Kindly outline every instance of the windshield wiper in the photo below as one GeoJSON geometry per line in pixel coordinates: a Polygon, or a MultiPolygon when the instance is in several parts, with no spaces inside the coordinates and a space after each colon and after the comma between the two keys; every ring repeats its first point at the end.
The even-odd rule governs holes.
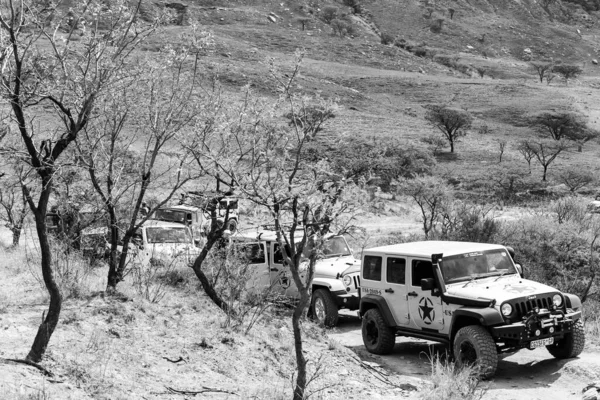
{"type": "Polygon", "coordinates": [[[473,275],[470,275],[470,279],[466,284],[462,286],[463,288],[467,286],[471,283],[474,282],[475,278],[479,275],[475,274],[471,274],[473,275]]]}
{"type": "Polygon", "coordinates": [[[508,273],[509,270],[507,268],[505,271],[504,269],[501,273],[493,282],[495,282],[501,278],[503,276],[508,273]]]}

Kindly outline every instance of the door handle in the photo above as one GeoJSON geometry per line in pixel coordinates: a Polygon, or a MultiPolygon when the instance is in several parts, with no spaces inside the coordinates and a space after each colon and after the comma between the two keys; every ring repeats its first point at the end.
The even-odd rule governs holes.
{"type": "Polygon", "coordinates": [[[389,293],[394,293],[394,290],[391,288],[389,288],[384,290],[386,291],[384,292],[389,293]]]}
{"type": "Polygon", "coordinates": [[[277,272],[280,270],[276,268],[270,268],[270,271],[277,272]]]}
{"type": "Polygon", "coordinates": [[[415,297],[419,296],[418,295],[417,293],[413,291],[413,292],[408,293],[408,296],[415,297]]]}

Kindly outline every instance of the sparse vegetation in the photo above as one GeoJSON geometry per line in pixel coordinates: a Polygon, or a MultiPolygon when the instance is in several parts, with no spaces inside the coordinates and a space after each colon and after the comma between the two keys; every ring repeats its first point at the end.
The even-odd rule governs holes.
{"type": "Polygon", "coordinates": [[[450,145],[450,152],[454,154],[455,145],[461,138],[466,136],[469,129],[472,123],[472,117],[467,112],[446,107],[442,105],[431,105],[428,110],[425,117],[434,127],[438,128],[450,145]]]}

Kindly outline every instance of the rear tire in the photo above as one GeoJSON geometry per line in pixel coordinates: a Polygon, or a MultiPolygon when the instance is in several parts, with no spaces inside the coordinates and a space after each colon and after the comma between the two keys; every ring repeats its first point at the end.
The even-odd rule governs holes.
{"type": "Polygon", "coordinates": [[[472,325],[461,328],[456,334],[453,345],[453,352],[457,366],[461,367],[466,366],[475,367],[478,371],[480,376],[484,378],[489,378],[493,377],[496,371],[498,360],[498,356],[495,343],[489,332],[484,327],[477,325],[472,325]]]}
{"type": "Polygon", "coordinates": [[[327,328],[333,327],[337,324],[339,317],[338,308],[330,292],[324,289],[317,289],[313,294],[311,308],[311,316],[317,323],[322,324],[327,328]]]}
{"type": "Polygon", "coordinates": [[[585,333],[582,321],[579,319],[574,323],[572,332],[565,335],[562,339],[555,343],[546,347],[550,354],[559,359],[564,359],[577,357],[583,351],[585,344],[585,333]]]}
{"type": "Polygon", "coordinates": [[[363,342],[366,348],[370,353],[382,355],[391,353],[395,344],[395,333],[393,329],[388,326],[378,308],[372,308],[366,312],[362,320],[362,332],[363,342]]]}

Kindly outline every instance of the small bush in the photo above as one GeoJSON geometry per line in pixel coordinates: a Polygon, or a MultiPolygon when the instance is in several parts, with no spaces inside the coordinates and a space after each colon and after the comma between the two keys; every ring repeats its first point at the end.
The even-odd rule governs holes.
{"type": "Polygon", "coordinates": [[[338,16],[339,9],[337,7],[333,6],[327,6],[322,9],[321,14],[321,19],[325,22],[329,24],[337,18],[338,16]]]}
{"type": "Polygon", "coordinates": [[[426,57],[428,53],[426,48],[422,47],[419,47],[412,50],[413,54],[419,57],[426,57]]]}
{"type": "Polygon", "coordinates": [[[333,30],[333,34],[342,37],[350,36],[354,35],[355,29],[353,25],[350,21],[343,19],[334,19],[330,24],[333,30]]]}
{"type": "Polygon", "coordinates": [[[385,45],[392,44],[394,41],[394,37],[390,34],[386,33],[382,33],[381,36],[381,43],[385,45]]]}
{"type": "Polygon", "coordinates": [[[433,60],[438,63],[442,65],[446,66],[450,68],[456,68],[457,63],[460,57],[448,55],[436,55],[433,60]]]}

